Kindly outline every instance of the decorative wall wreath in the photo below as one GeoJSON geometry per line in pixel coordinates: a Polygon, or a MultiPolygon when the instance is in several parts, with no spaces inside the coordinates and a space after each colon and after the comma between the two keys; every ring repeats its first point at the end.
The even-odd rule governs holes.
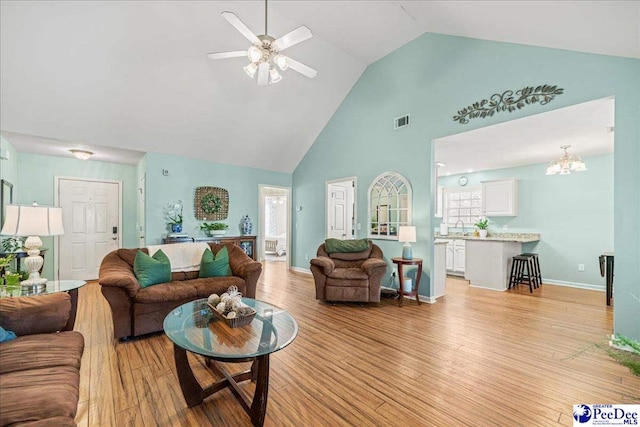
{"type": "Polygon", "coordinates": [[[222,203],[221,199],[212,193],[209,193],[202,197],[200,203],[201,207],[204,213],[209,214],[215,214],[219,212],[222,207],[222,203]]]}
{"type": "Polygon", "coordinates": [[[218,221],[227,219],[228,215],[229,198],[228,191],[225,189],[217,187],[199,187],[195,189],[194,206],[195,219],[207,221],[218,221]]]}

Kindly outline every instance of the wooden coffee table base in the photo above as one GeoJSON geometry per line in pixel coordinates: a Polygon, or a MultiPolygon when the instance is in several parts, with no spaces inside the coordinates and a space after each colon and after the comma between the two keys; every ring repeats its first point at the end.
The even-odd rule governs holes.
{"type": "Polygon", "coordinates": [[[216,360],[206,357],[208,368],[214,373],[225,378],[203,389],[194,376],[187,357],[187,351],[174,343],[174,357],[181,389],[188,407],[192,407],[202,403],[205,398],[225,388],[229,388],[251,420],[254,426],[263,426],[266,412],[269,377],[269,354],[253,358],[238,360],[225,360],[225,362],[233,363],[253,361],[251,369],[231,376],[216,360]],[[247,399],[237,383],[249,380],[256,382],[256,388],[252,402],[247,399]]]}

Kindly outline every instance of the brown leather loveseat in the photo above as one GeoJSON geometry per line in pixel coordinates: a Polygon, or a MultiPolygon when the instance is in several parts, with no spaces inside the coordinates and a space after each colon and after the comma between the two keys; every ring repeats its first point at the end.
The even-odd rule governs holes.
{"type": "MultiPolygon", "coordinates": [[[[314,278],[316,289],[316,299],[329,301],[380,302],[381,281],[387,271],[387,264],[383,259],[383,253],[378,246],[369,241],[365,243],[366,249],[358,252],[327,252],[326,247],[327,243],[323,243],[317,250],[317,257],[310,261],[310,268],[314,278]]],[[[348,245],[352,242],[362,242],[360,241],[343,241],[348,245]]]]}
{"type": "MultiPolygon", "coordinates": [[[[253,260],[239,247],[230,243],[226,244],[208,243],[214,255],[226,245],[229,255],[229,263],[233,276],[199,278],[199,271],[172,272],[172,281],[142,288],[133,272],[133,263],[138,250],[148,254],[147,248],[133,249],[119,249],[111,252],[105,256],[100,267],[99,278],[102,293],[111,306],[115,338],[124,338],[142,335],[163,330],[163,321],[167,314],[176,307],[192,300],[208,297],[212,293],[222,294],[232,285],[236,285],[244,297],[255,298],[257,282],[262,270],[262,264],[253,260]]],[[[177,243],[174,245],[185,245],[190,243],[177,243]]]]}
{"type": "Polygon", "coordinates": [[[63,293],[55,293],[46,295],[4,298],[0,298],[0,326],[7,330],[15,332],[17,338],[0,343],[0,426],[60,427],[77,426],[74,420],[79,399],[80,365],[84,347],[84,337],[78,332],[73,331],[73,322],[70,318],[71,303],[69,294],[63,293]]]}

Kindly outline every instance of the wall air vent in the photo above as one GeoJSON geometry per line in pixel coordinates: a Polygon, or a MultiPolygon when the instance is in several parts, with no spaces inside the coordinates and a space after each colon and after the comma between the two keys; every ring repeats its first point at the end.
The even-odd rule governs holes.
{"type": "Polygon", "coordinates": [[[399,129],[410,125],[410,117],[408,114],[394,119],[394,129],[399,129]]]}

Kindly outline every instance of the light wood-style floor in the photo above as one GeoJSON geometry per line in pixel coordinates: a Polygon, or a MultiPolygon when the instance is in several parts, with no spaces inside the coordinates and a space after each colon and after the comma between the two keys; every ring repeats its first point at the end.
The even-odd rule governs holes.
{"type": "MultiPolygon", "coordinates": [[[[603,293],[545,285],[532,296],[522,285],[519,291],[499,292],[469,288],[464,280],[448,279],[447,294],[434,305],[407,300],[401,309],[394,300],[384,300],[378,305],[326,304],[315,300],[312,276],[287,272],[285,263],[266,263],[258,286],[257,297],[290,311],[299,323],[299,337],[288,347],[272,356],[266,426],[500,426],[572,425],[572,405],[580,403],[640,403],[640,379],[608,357],[604,349],[612,329],[612,309],[605,306],[603,293]]],[[[112,338],[111,313],[95,281],[81,289],[76,329],[85,335],[86,344],[81,373],[81,396],[76,420],[80,426],[250,426],[250,421],[227,389],[207,399],[201,406],[187,409],[176,377],[171,343],[162,333],[120,344],[112,338]]],[[[210,383],[214,381],[201,367],[202,361],[192,358],[199,379],[210,383]]],[[[250,382],[245,389],[253,392],[250,382]]]]}

